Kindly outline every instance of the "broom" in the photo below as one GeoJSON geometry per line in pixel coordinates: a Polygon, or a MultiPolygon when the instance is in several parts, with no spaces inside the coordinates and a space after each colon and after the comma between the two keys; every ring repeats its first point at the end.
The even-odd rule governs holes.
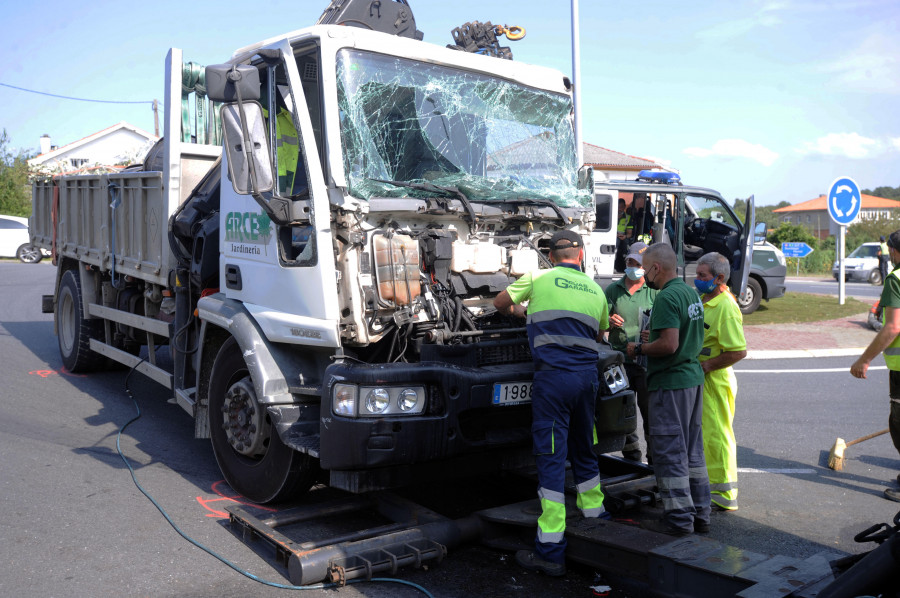
{"type": "Polygon", "coordinates": [[[828,467],[836,471],[841,471],[843,467],[844,451],[848,447],[884,434],[888,433],[888,428],[880,431],[846,442],[841,438],[837,438],[835,443],[831,449],[828,461],[828,467]]]}

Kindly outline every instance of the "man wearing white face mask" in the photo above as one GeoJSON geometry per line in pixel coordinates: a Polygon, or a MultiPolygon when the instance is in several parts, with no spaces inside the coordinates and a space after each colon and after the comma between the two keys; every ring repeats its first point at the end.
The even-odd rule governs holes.
{"type": "MultiPolygon", "coordinates": [[[[631,245],[626,261],[625,276],[612,284],[605,291],[610,311],[610,319],[609,342],[613,348],[626,354],[625,359],[625,367],[632,389],[636,392],[638,406],[642,416],[645,440],[648,444],[648,463],[650,458],[647,408],[649,397],[646,368],[627,355],[627,346],[629,342],[640,342],[640,333],[643,313],[650,310],[658,292],[645,285],[642,263],[642,255],[648,246],[640,241],[631,245]]],[[[636,432],[627,436],[622,452],[625,458],[634,461],[641,461],[641,452],[638,433],[636,432]]]]}

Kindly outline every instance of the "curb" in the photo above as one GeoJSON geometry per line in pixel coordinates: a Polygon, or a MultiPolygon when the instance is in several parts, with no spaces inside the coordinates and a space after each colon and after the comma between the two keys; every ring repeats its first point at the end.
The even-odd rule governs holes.
{"type": "Polygon", "coordinates": [[[760,360],[775,359],[815,358],[834,357],[840,357],[859,356],[865,351],[865,347],[857,348],[810,349],[780,350],[758,350],[748,351],[746,359],[760,360]]]}

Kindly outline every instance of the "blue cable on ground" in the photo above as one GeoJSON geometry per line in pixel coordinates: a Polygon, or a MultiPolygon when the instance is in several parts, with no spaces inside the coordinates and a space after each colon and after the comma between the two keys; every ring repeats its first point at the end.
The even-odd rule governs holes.
{"type": "MultiPolygon", "coordinates": [[[[190,543],[217,559],[238,573],[259,583],[269,586],[282,589],[299,590],[325,589],[339,587],[338,584],[332,583],[325,584],[321,583],[304,586],[298,586],[273,582],[261,578],[241,568],[216,552],[190,537],[180,529],[163,508],[141,485],[137,479],[135,471],[121,449],[120,442],[121,437],[126,428],[141,417],[141,410],[128,385],[128,381],[135,370],[146,359],[141,359],[128,373],[125,380],[125,391],[134,404],[137,415],[120,427],[116,440],[116,448],[119,455],[127,467],[134,483],[138,489],[158,510],[170,525],[179,535],[190,543]]],[[[348,581],[347,584],[358,583],[369,581],[395,583],[409,586],[419,591],[429,598],[434,598],[430,592],[420,585],[404,580],[392,578],[371,578],[370,580],[356,579],[348,581]]]]}

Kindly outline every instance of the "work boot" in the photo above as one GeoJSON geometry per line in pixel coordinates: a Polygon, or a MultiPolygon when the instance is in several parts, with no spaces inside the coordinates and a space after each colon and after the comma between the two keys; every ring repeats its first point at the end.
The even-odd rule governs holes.
{"type": "Polygon", "coordinates": [[[518,550],[515,557],[517,563],[524,568],[528,570],[541,572],[549,576],[556,577],[560,577],[566,575],[566,567],[564,563],[556,563],[542,559],[533,551],[525,550],[518,550]]]}
{"type": "Polygon", "coordinates": [[[693,528],[695,533],[706,534],[710,532],[710,521],[703,521],[695,518],[693,524],[693,528]]]}
{"type": "Polygon", "coordinates": [[[891,501],[900,502],[900,490],[891,488],[884,489],[884,497],[891,501]]]}
{"type": "Polygon", "coordinates": [[[686,536],[691,534],[690,530],[677,527],[666,521],[659,519],[643,521],[640,524],[643,529],[673,536],[680,537],[686,536]]]}

